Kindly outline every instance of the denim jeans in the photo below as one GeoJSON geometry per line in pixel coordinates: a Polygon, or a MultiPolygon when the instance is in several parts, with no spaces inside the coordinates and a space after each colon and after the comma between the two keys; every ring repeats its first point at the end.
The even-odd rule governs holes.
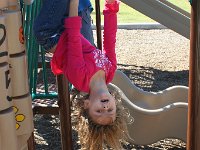
{"type": "MultiPolygon", "coordinates": [[[[33,29],[36,40],[45,50],[48,50],[58,43],[59,38],[62,33],[64,29],[64,19],[68,16],[69,4],[70,0],[42,0],[42,5],[41,9],[34,22],[33,29]]],[[[82,27],[81,32],[85,38],[89,40],[94,45],[94,41],[91,26],[91,19],[90,15],[91,9],[88,5],[88,8],[83,9],[83,11],[79,12],[79,16],[83,17],[82,18],[82,27]]]]}
{"type": "Polygon", "coordinates": [[[89,8],[85,8],[83,11],[79,12],[79,16],[82,17],[82,23],[81,34],[93,45],[95,45],[94,42],[93,34],[91,24],[91,15],[90,17],[91,12],[89,8]]]}

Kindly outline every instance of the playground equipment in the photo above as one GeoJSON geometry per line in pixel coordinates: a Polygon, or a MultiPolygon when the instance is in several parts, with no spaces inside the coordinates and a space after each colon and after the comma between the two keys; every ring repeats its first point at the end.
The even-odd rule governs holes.
{"type": "Polygon", "coordinates": [[[176,6],[165,0],[120,0],[124,3],[142,13],[147,16],[151,18],[172,30],[189,39],[190,37],[190,18],[188,13],[176,6]]]}
{"type": "MultiPolygon", "coordinates": [[[[129,126],[130,132],[136,144],[146,144],[151,143],[166,137],[172,137],[181,139],[185,142],[186,138],[186,124],[187,120],[186,116],[187,112],[187,87],[173,87],[157,93],[149,93],[141,90],[134,86],[122,72],[117,71],[115,78],[113,81],[122,91],[122,96],[125,98],[124,105],[129,108],[131,113],[135,119],[133,125],[129,126]],[[177,119],[180,121],[178,125],[173,122],[177,119]],[[145,139],[150,133],[152,137],[145,139]],[[170,120],[166,122],[166,117],[170,120]],[[162,125],[162,129],[158,127],[162,125]],[[174,124],[168,124],[172,122],[174,124]],[[147,123],[149,126],[145,126],[147,123]]],[[[6,44],[9,42],[10,38],[6,36],[8,31],[6,19],[6,9],[0,15],[0,77],[2,80],[0,87],[4,91],[0,93],[1,100],[0,111],[0,149],[7,149],[11,150],[20,149],[27,149],[27,140],[33,130],[30,104],[30,96],[28,91],[27,93],[27,76],[21,72],[26,72],[25,58],[23,49],[19,42],[16,43],[17,51],[15,51],[6,44]],[[26,120],[29,115],[27,122],[29,129],[25,128],[24,120],[21,122],[16,122],[15,118],[22,120],[24,115],[26,120]],[[2,137],[2,135],[7,135],[9,141],[2,137]],[[28,111],[22,107],[26,104],[28,111]],[[16,133],[16,128],[21,129],[22,130],[16,133]],[[21,69],[19,73],[15,66],[21,69]],[[18,82],[18,80],[22,80],[21,75],[24,81],[18,82]],[[13,68],[8,67],[10,63],[13,68]],[[12,84],[14,78],[16,82],[12,84]],[[14,99],[11,101],[10,96],[14,99]],[[9,130],[9,134],[5,132],[9,130]],[[23,88],[18,88],[18,86],[23,88]]],[[[181,11],[176,12],[172,6],[163,1],[153,0],[148,1],[142,0],[136,2],[135,0],[131,1],[123,0],[122,1],[139,10],[143,13],[170,28],[189,39],[189,16],[185,13],[181,11]],[[162,8],[157,10],[153,8],[155,7],[162,8]],[[171,17],[175,15],[177,17],[171,17]]],[[[44,110],[43,113],[51,112],[52,113],[58,114],[58,110],[61,115],[61,123],[62,149],[72,149],[70,115],[69,94],[65,92],[68,91],[68,83],[63,76],[57,76],[58,90],[58,95],[49,93],[42,95],[33,95],[37,98],[58,98],[60,103],[59,110],[57,108],[52,110],[46,111],[46,109],[37,109],[38,112],[44,110]]],[[[194,70],[199,66],[198,58],[194,59],[198,52],[193,52],[191,56],[192,62],[190,68],[192,69],[190,73],[190,100],[191,104],[189,106],[189,128],[187,142],[189,143],[188,149],[196,150],[200,149],[200,145],[198,144],[199,134],[199,117],[198,113],[199,105],[198,101],[192,101],[199,98],[199,86],[193,86],[193,84],[198,83],[198,71],[194,70]]],[[[195,46],[190,46],[193,51],[199,49],[199,33],[197,23],[199,22],[197,18],[200,15],[196,15],[197,11],[200,6],[198,0],[193,0],[192,4],[194,8],[192,18],[195,19],[192,25],[192,34],[191,45],[197,45],[195,46]]],[[[28,49],[36,49],[42,52],[39,46],[37,47],[32,47],[35,43],[31,39],[32,34],[30,28],[24,28],[28,49]],[[34,43],[28,43],[28,40],[32,42],[34,43]]],[[[34,4],[23,9],[27,16],[23,19],[25,22],[35,15],[39,7],[34,4]]],[[[101,48],[101,38],[99,8],[98,0],[96,0],[97,22],[98,47],[101,48]]],[[[9,8],[9,4],[8,1],[0,1],[0,9],[9,8]]],[[[30,73],[36,76],[38,68],[34,68],[30,73]]],[[[28,65],[29,70],[33,68],[31,66],[38,65],[31,62],[28,65]]],[[[29,85],[35,89],[35,84],[30,84],[30,80],[34,78],[29,78],[29,85]]],[[[17,7],[13,7],[10,6],[15,13],[17,7]]],[[[20,21],[19,16],[14,13],[18,19],[15,23],[20,21]]],[[[31,4],[33,2],[27,0],[27,4],[31,4]]],[[[41,53],[41,57],[44,58],[44,53],[41,53]]],[[[21,25],[16,24],[17,28],[21,25]]],[[[27,58],[31,59],[30,54],[27,58]]],[[[18,39],[14,40],[14,44],[18,39]]],[[[28,24],[24,23],[25,27],[28,24]]],[[[19,30],[16,28],[15,32],[19,30]]],[[[37,52],[35,56],[38,56],[37,52]]],[[[11,27],[11,29],[16,27],[11,27]]]]}
{"type": "Polygon", "coordinates": [[[27,71],[26,62],[26,57],[24,45],[20,43],[19,38],[19,30],[22,25],[21,20],[21,13],[19,9],[18,2],[17,0],[0,1],[0,10],[1,8],[0,17],[0,53],[0,77],[2,81],[0,85],[1,90],[0,97],[0,149],[5,150],[24,150],[29,148],[27,142],[33,131],[33,118],[32,109],[31,96],[29,92],[27,71]]]}
{"type": "Polygon", "coordinates": [[[188,92],[188,88],[184,86],[174,86],[159,92],[147,92],[142,90],[135,86],[125,74],[118,70],[117,70],[114,78],[112,82],[115,85],[121,90],[121,95],[123,100],[122,102],[125,107],[129,109],[131,116],[135,119],[134,123],[128,126],[129,132],[134,144],[145,145],[151,144],[165,138],[173,138],[180,139],[186,142],[187,120],[187,106],[188,92]]]}
{"type": "Polygon", "coordinates": [[[199,74],[200,69],[199,65],[200,61],[199,57],[200,47],[200,8],[200,1],[196,0],[190,0],[191,6],[192,6],[191,11],[191,28],[190,47],[190,61],[189,80],[189,88],[188,111],[188,122],[187,141],[187,150],[198,150],[200,149],[200,145],[199,141],[200,137],[200,102],[199,104],[200,96],[200,90],[199,81],[200,83],[199,74]]]}
{"type": "MultiPolygon", "coordinates": [[[[150,93],[142,91],[132,85],[130,81],[123,75],[117,72],[115,78],[113,82],[122,89],[125,101],[123,102],[125,106],[129,108],[131,113],[135,119],[134,125],[129,126],[130,131],[131,135],[135,141],[135,144],[149,144],[157,141],[164,138],[168,137],[179,138],[186,142],[187,112],[187,87],[175,87],[171,88],[159,93],[150,93]],[[179,126],[175,124],[171,125],[171,121],[172,122],[179,119],[179,126]],[[181,97],[177,98],[176,92],[181,92],[180,96],[181,97]],[[123,91],[128,87],[131,91],[127,92],[123,91]],[[144,136],[147,137],[146,135],[150,135],[145,140],[144,136]],[[164,119],[169,118],[167,123],[164,119]],[[177,113],[177,115],[172,116],[173,113],[177,113]],[[159,129],[156,133],[154,129],[159,129]],[[163,128],[159,127],[163,124],[163,128]],[[141,126],[143,131],[140,130],[141,126]],[[148,124],[150,126],[144,126],[148,124]],[[153,124],[156,122],[156,125],[153,124]]],[[[178,17],[181,16],[182,19],[178,18],[184,23],[180,23],[176,24],[178,22],[175,18],[169,25],[164,20],[164,25],[173,29],[179,32],[183,35],[188,38],[189,32],[184,33],[178,30],[180,26],[183,31],[188,31],[189,27],[189,15],[183,11],[177,16],[177,13],[173,11],[177,18],[178,17]],[[187,25],[184,25],[185,21],[187,25]],[[176,23],[173,23],[174,20],[176,23]]],[[[97,26],[98,46],[101,50],[102,45],[101,38],[100,19],[100,11],[97,10],[97,26]]],[[[162,15],[157,17],[160,23],[159,19],[163,21],[163,16],[166,17],[166,13],[172,10],[172,5],[170,5],[170,10],[167,6],[168,10],[160,1],[160,3],[164,11],[166,9],[167,11],[161,13],[162,15]]],[[[39,8],[39,5],[33,5],[33,7],[25,8],[31,12],[28,16],[34,13],[34,15],[39,8]]],[[[33,83],[33,96],[37,98],[49,98],[49,93],[42,95],[37,95],[34,91],[35,86],[33,83]]],[[[69,129],[68,132],[64,132],[65,136],[65,140],[67,139],[69,144],[70,144],[71,140],[67,135],[71,135],[71,131],[69,129]]],[[[28,45],[28,47],[33,50],[38,49],[40,53],[41,51],[40,47],[32,47],[32,45],[28,45]]],[[[150,7],[151,5],[155,7],[156,4],[144,1],[145,4],[150,7]]],[[[60,94],[62,95],[68,88],[60,88],[60,94]]],[[[161,12],[156,12],[158,13],[153,13],[153,17],[157,15],[161,12]]],[[[99,8],[97,0],[95,4],[96,4],[96,8],[99,8]]],[[[64,105],[67,106],[62,108],[64,109],[69,108],[69,104],[68,106],[64,105]]],[[[68,144],[67,148],[70,149],[71,145],[68,144]]],[[[65,100],[61,102],[66,102],[69,100],[65,99],[65,100]]],[[[31,34],[30,29],[26,30],[31,34]]],[[[67,112],[68,117],[71,112],[67,112]]],[[[33,69],[33,70],[37,70],[37,67],[33,69]]],[[[37,109],[39,113],[39,111],[43,109],[37,109]]],[[[25,18],[29,21],[30,18],[25,18]]],[[[41,54],[42,57],[45,54],[41,54]]],[[[47,113],[47,111],[43,111],[43,112],[47,113]]],[[[170,15],[167,17],[171,18],[170,15]]],[[[60,80],[65,80],[64,78],[60,80]]],[[[34,66],[34,63],[31,64],[34,66]]],[[[32,70],[31,68],[28,69],[32,70]]],[[[35,55],[38,56],[38,54],[35,55]]]]}
{"type": "Polygon", "coordinates": [[[125,0],[121,0],[123,2],[139,11],[160,23],[189,39],[190,37],[190,64],[189,79],[189,83],[188,116],[187,140],[187,150],[200,150],[200,143],[198,142],[200,137],[200,116],[199,112],[200,106],[199,99],[200,95],[199,90],[199,69],[200,71],[199,64],[199,50],[200,52],[199,46],[200,42],[199,31],[200,7],[200,1],[196,0],[190,0],[191,6],[191,20],[189,17],[190,15],[182,10],[179,9],[168,2],[164,0],[148,0],[150,1],[143,0],[137,1],[139,0],[131,0],[133,1],[125,0]],[[191,28],[190,26],[191,23],[191,28]]]}
{"type": "Polygon", "coordinates": [[[23,0],[24,4],[27,5],[31,5],[32,4],[34,0],[23,0]]]}
{"type": "MultiPolygon", "coordinates": [[[[41,7],[42,1],[31,1],[32,3],[31,5],[27,5],[21,1],[21,8],[22,12],[23,20],[24,35],[26,43],[25,44],[27,48],[28,68],[29,82],[30,88],[29,90],[32,97],[32,104],[33,114],[44,114],[59,115],[60,121],[61,144],[63,150],[68,149],[72,149],[72,139],[71,135],[72,133],[71,128],[70,105],[69,95],[68,90],[69,92],[68,82],[63,75],[56,76],[57,92],[53,92],[49,90],[48,78],[47,71],[50,67],[50,62],[46,59],[45,52],[41,47],[41,46],[37,44],[34,38],[32,28],[34,19],[41,7]],[[42,77],[44,84],[44,92],[39,92],[36,90],[38,81],[38,70],[42,70],[42,77]]],[[[34,134],[32,134],[31,139],[31,149],[35,149],[34,142],[34,134]]]]}

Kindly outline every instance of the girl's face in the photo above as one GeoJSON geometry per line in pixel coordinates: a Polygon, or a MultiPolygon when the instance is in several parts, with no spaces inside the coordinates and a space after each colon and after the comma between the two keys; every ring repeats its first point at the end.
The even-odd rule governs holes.
{"type": "Polygon", "coordinates": [[[116,118],[116,101],[113,96],[109,93],[105,93],[99,92],[101,93],[90,94],[90,96],[89,100],[85,100],[84,103],[84,108],[89,110],[88,111],[89,115],[94,122],[98,124],[105,125],[106,125],[110,124],[114,122],[116,118]]]}

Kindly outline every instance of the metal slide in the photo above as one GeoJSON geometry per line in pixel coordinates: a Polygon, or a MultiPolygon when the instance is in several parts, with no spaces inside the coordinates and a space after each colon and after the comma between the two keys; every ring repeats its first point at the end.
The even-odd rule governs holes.
{"type": "Polygon", "coordinates": [[[190,14],[180,8],[165,0],[120,0],[124,3],[138,11],[156,21],[162,24],[172,30],[185,37],[189,39],[190,37],[190,14]]]}

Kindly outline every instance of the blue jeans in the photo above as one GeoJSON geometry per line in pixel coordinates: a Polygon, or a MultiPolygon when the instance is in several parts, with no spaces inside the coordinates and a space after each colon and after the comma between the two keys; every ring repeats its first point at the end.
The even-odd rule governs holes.
{"type": "Polygon", "coordinates": [[[79,16],[82,17],[82,24],[81,33],[92,45],[96,45],[94,43],[93,33],[91,23],[91,15],[90,17],[91,12],[89,8],[85,8],[83,11],[79,12],[79,16]]]}
{"type": "MultiPolygon", "coordinates": [[[[42,5],[41,9],[34,22],[33,29],[36,40],[45,50],[48,50],[58,43],[58,41],[64,29],[64,19],[68,16],[69,4],[69,0],[42,0],[42,5]]],[[[91,19],[90,15],[91,9],[88,5],[88,8],[85,8],[83,11],[79,12],[79,16],[83,17],[82,18],[82,27],[81,32],[86,39],[88,39],[94,46],[94,42],[93,35],[91,25],[91,19]]]]}

